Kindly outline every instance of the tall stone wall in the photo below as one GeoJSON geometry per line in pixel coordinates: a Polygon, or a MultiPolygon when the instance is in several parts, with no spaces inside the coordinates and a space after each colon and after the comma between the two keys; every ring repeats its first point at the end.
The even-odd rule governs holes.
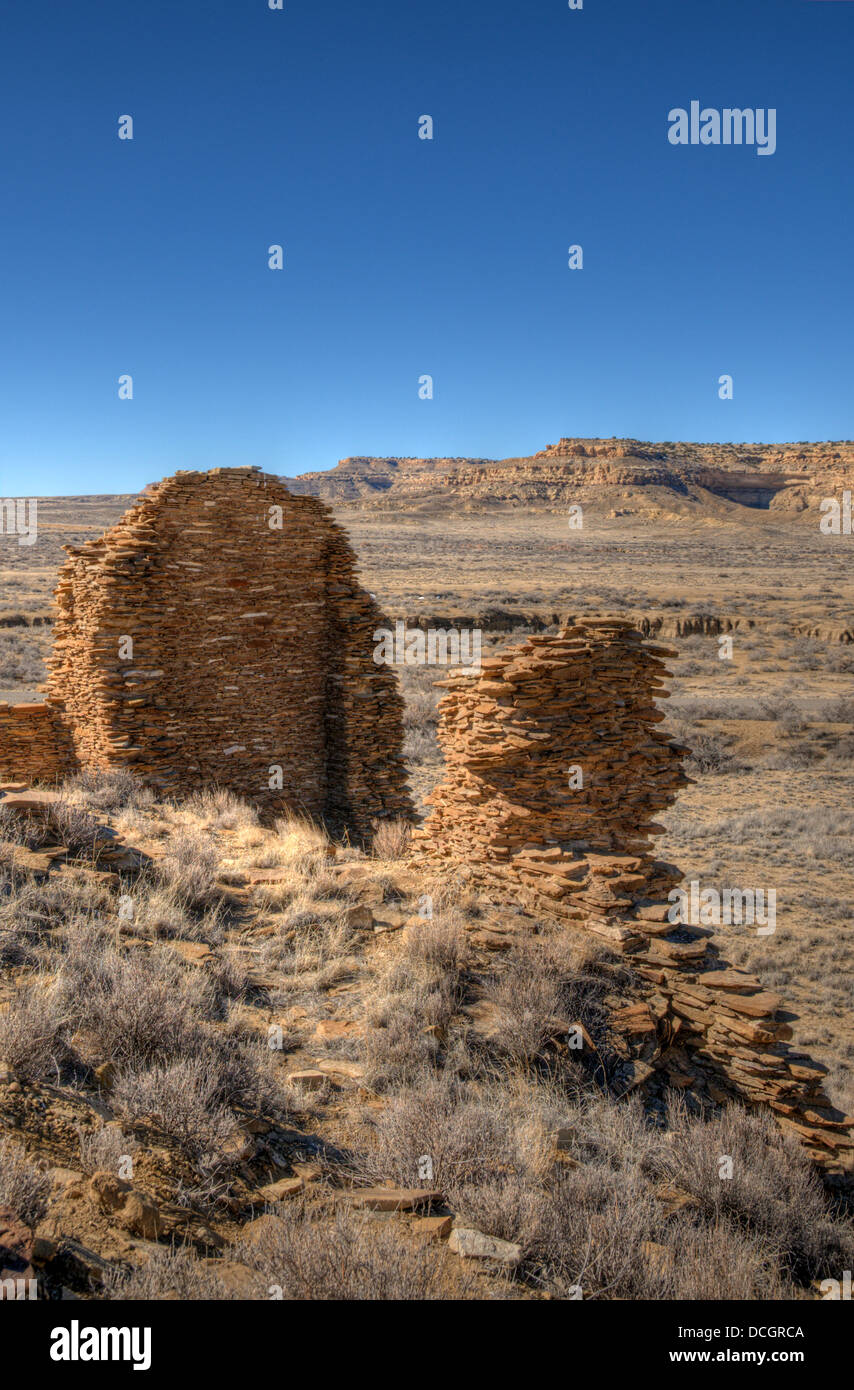
{"type": "Polygon", "coordinates": [[[793,1129],[830,1174],[850,1173],[854,1152],[850,1120],[834,1109],[821,1088],[825,1068],[787,1047],[793,1031],[781,1014],[782,1000],[722,958],[707,929],[672,924],[668,894],[681,880],[681,872],[653,857],[657,813],[671,802],[686,779],[680,763],[685,752],[654,727],[664,718],[654,703],[664,693],[666,649],[645,644],[629,624],[616,620],[583,620],[554,637],[536,637],[483,663],[480,677],[454,676],[443,682],[439,732],[447,763],[446,779],[431,797],[433,811],[414,837],[417,852],[436,869],[464,865],[473,883],[484,885],[493,901],[522,902],[610,946],[630,962],[642,1007],[628,1014],[640,1080],[658,1070],[676,1088],[697,1084],[711,1100],[741,1099],[770,1106],[781,1125],[793,1129]]]}
{"type": "Polygon", "coordinates": [[[402,759],[402,705],[394,675],[372,661],[373,631],[385,619],[357,579],[353,551],[325,505],[311,497],[293,497],[277,479],[250,468],[179,473],[155,486],[105,535],[68,552],[56,592],[58,611],[46,704],[67,733],[72,763],[79,767],[127,767],[166,793],[185,794],[213,784],[230,788],[268,811],[298,809],[365,840],[374,819],[410,813],[402,759]]]}

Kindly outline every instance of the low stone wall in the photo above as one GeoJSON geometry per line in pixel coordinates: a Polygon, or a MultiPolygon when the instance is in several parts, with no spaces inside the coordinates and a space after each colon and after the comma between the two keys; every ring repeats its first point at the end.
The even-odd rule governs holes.
{"type": "Polygon", "coordinates": [[[0,702],[0,780],[12,781],[16,780],[50,782],[58,781],[76,769],[76,763],[72,742],[58,710],[48,703],[23,703],[15,705],[0,702]]]}
{"type": "Polygon", "coordinates": [[[439,734],[447,765],[446,779],[431,796],[432,812],[413,840],[424,863],[440,869],[459,866],[497,902],[522,903],[591,936],[625,957],[637,982],[638,1006],[627,1026],[636,1036],[637,1080],[659,1072],[676,1088],[694,1086],[713,1102],[736,1098],[769,1106],[782,1126],[791,1128],[830,1174],[850,1174],[854,1157],[850,1119],[835,1111],[821,1088],[825,1068],[786,1046],[793,1034],[779,998],[721,957],[708,929],[672,924],[668,894],[682,879],[679,870],[654,858],[655,815],[672,801],[686,779],[680,763],[686,751],[654,727],[664,718],[653,701],[664,693],[666,649],[647,645],[630,625],[618,620],[581,620],[555,637],[538,637],[484,662],[480,677],[454,676],[443,682],[439,734]]]}

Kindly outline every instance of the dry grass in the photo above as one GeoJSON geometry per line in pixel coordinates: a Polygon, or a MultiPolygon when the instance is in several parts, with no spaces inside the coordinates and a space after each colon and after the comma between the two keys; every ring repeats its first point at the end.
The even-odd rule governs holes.
{"type": "Polygon", "coordinates": [[[0,1207],[10,1208],[19,1218],[32,1227],[36,1226],[46,1213],[51,1183],[46,1174],[28,1158],[22,1146],[9,1140],[2,1140],[0,1144],[0,1207]]]}
{"type": "Polygon", "coordinates": [[[240,1249],[241,1259],[258,1274],[258,1283],[268,1298],[273,1294],[287,1301],[441,1301],[474,1295],[473,1277],[425,1246],[409,1243],[397,1224],[381,1225],[339,1208],[332,1217],[298,1203],[279,1208],[275,1223],[270,1224],[261,1238],[240,1249]]]}

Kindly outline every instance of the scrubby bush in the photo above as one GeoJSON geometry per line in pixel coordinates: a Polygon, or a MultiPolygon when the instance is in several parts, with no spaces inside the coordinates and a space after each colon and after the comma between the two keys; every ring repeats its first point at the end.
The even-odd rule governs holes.
{"type": "Polygon", "coordinates": [[[107,1298],[114,1301],[222,1301],[231,1297],[214,1271],[199,1260],[192,1249],[183,1247],[153,1249],[144,1264],[135,1266],[132,1270],[114,1269],[107,1271],[104,1280],[104,1292],[107,1298]]]}
{"type": "Polygon", "coordinates": [[[268,1297],[272,1287],[287,1301],[441,1301],[474,1296],[473,1276],[456,1264],[442,1259],[440,1252],[407,1242],[396,1223],[391,1226],[369,1221],[362,1215],[338,1209],[331,1219],[298,1202],[279,1208],[276,1222],[270,1224],[259,1238],[237,1250],[242,1261],[253,1268],[259,1276],[259,1296],[268,1297]]]}
{"type": "Polygon", "coordinates": [[[6,1061],[20,1079],[30,1082],[40,1082],[52,1076],[56,1080],[73,1055],[68,1044],[69,1020],[59,996],[48,984],[40,980],[20,987],[0,1017],[0,1060],[6,1061]]]}
{"type": "Polygon", "coordinates": [[[384,820],[375,820],[371,823],[373,828],[372,849],[374,857],[380,860],[389,861],[403,859],[408,851],[411,835],[411,826],[402,817],[384,820]]]}
{"type": "Polygon", "coordinates": [[[51,1184],[46,1174],[28,1158],[24,1147],[9,1140],[2,1140],[0,1144],[0,1207],[8,1207],[26,1224],[34,1228],[47,1212],[47,1201],[51,1184]]]}
{"type": "Polygon", "coordinates": [[[225,1148],[236,1132],[234,1117],[219,1099],[221,1079],[207,1057],[189,1057],[123,1074],[116,1083],[112,1101],[118,1113],[132,1122],[151,1124],[177,1142],[184,1153],[202,1169],[214,1168],[223,1161],[225,1148]]]}

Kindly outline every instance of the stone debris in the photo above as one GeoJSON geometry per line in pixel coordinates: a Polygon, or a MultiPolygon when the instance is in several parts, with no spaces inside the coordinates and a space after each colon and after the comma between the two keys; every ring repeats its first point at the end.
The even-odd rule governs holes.
{"type": "Polygon", "coordinates": [[[448,1250],[464,1258],[484,1259],[506,1267],[515,1267],[522,1260],[522,1249],[519,1244],[487,1235],[475,1229],[457,1227],[453,1230],[448,1241],[448,1250]]]}
{"type": "Polygon", "coordinates": [[[454,1218],[450,1215],[444,1216],[431,1216],[414,1218],[411,1228],[413,1234],[419,1238],[428,1241],[437,1241],[445,1239],[451,1234],[454,1218]]]}
{"type": "Polygon", "coordinates": [[[0,705],[0,776],[54,781],[80,768],[127,768],[166,794],[190,794],[209,784],[229,788],[271,814],[294,810],[325,821],[333,831],[369,841],[374,819],[411,815],[402,756],[402,703],[393,671],[373,661],[374,631],[386,622],[375,602],[357,581],[355,554],[325,504],[311,497],[292,496],[277,478],[247,467],[178,473],[154,486],[105,535],[68,551],[56,591],[58,616],[44,704],[0,705]]]}
{"type": "MultiPolygon", "coordinates": [[[[34,1277],[34,1271],[32,1267],[33,1253],[33,1236],[31,1231],[9,1207],[0,1207],[0,1283],[4,1280],[28,1280],[34,1277]]],[[[0,1300],[3,1296],[3,1291],[0,1287],[0,1300]]]]}
{"type": "Polygon", "coordinates": [[[305,1185],[302,1177],[285,1178],[263,1187],[258,1190],[258,1195],[266,1202],[272,1203],[285,1201],[302,1193],[305,1185]]]}
{"type": "Polygon", "coordinates": [[[322,1071],[315,1069],[306,1069],[292,1072],[287,1075],[287,1084],[300,1086],[308,1090],[317,1090],[322,1088],[327,1080],[326,1074],[322,1071]]]}
{"type": "MultiPolygon", "coordinates": [[[[687,780],[680,766],[686,751],[655,728],[665,718],[654,702],[666,694],[664,659],[676,653],[644,642],[632,625],[621,619],[580,619],[553,636],[536,636],[483,662],[479,676],[455,674],[438,683],[446,692],[440,702],[439,738],[446,760],[446,778],[428,799],[432,813],[413,835],[413,848],[421,863],[435,872],[457,871],[496,902],[546,915],[586,934],[625,958],[637,981],[640,998],[614,1012],[613,1023],[633,1053],[614,1080],[619,1095],[643,1085],[657,1072],[677,1088],[693,1087],[713,1100],[736,1100],[769,1106],[784,1129],[797,1134],[829,1175],[850,1174],[854,1163],[853,1120],[834,1110],[821,1088],[824,1068],[785,1046],[793,1034],[779,997],[721,958],[708,930],[668,921],[668,893],[682,881],[681,871],[654,858],[653,843],[661,829],[655,819],[687,780]]],[[[480,931],[478,943],[488,950],[506,949],[501,935],[480,931]]]]}
{"type": "Polygon", "coordinates": [[[157,1206],[151,1198],[135,1189],[129,1184],[106,1170],[94,1173],[89,1183],[89,1194],[92,1201],[103,1214],[113,1216],[118,1225],[132,1234],[147,1240],[156,1240],[164,1229],[164,1224],[157,1206]]]}
{"type": "Polygon", "coordinates": [[[354,1189],[347,1193],[347,1199],[350,1205],[356,1209],[388,1212],[393,1211],[410,1211],[423,1207],[441,1203],[443,1199],[442,1193],[434,1190],[422,1189],[406,1189],[390,1187],[388,1188],[372,1188],[354,1189]]]}

